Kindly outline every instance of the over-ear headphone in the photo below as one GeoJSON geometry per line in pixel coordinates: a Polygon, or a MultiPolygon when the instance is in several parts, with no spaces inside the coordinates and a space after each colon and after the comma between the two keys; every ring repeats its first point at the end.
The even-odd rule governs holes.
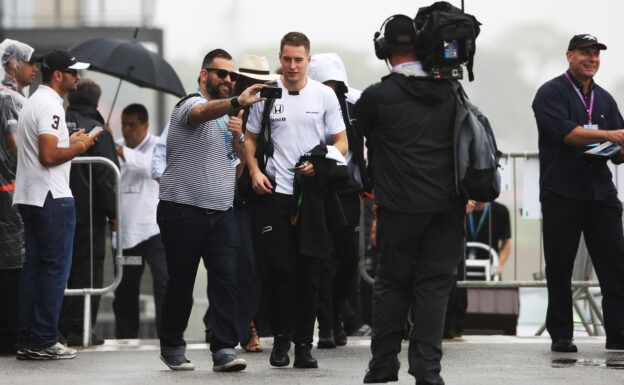
{"type": "Polygon", "coordinates": [[[386,60],[390,58],[389,45],[385,37],[382,33],[384,33],[384,27],[387,23],[396,18],[405,18],[409,20],[412,24],[414,35],[414,42],[408,45],[416,45],[419,39],[419,32],[416,27],[415,23],[413,19],[405,15],[401,14],[396,14],[387,18],[382,24],[379,31],[375,32],[373,40],[374,42],[374,47],[376,56],[381,60],[386,60]]]}

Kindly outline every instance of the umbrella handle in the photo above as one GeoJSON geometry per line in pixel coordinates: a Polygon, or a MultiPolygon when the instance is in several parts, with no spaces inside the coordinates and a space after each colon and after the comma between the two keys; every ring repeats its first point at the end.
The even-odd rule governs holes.
{"type": "Polygon", "coordinates": [[[106,123],[106,125],[109,125],[112,112],[116,102],[117,96],[118,96],[123,79],[119,79],[119,81],[114,98],[110,109],[106,123]]]}

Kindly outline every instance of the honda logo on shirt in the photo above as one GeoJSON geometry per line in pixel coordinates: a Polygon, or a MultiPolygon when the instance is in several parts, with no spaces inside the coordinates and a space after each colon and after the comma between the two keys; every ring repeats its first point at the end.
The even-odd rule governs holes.
{"type": "Polygon", "coordinates": [[[274,114],[279,114],[283,113],[284,109],[284,105],[282,104],[276,104],[278,105],[274,105],[273,110],[274,114]]]}

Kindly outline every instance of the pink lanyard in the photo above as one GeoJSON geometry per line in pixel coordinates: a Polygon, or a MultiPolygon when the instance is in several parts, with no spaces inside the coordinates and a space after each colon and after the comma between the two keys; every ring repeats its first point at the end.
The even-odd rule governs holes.
{"type": "Polygon", "coordinates": [[[575,85],[571,79],[567,72],[564,73],[564,74],[580,98],[582,103],[588,114],[588,124],[590,125],[592,124],[591,115],[593,110],[594,96],[594,91],[593,88],[591,94],[590,99],[590,106],[591,107],[587,108],[587,105],[583,96],[579,90],[575,85]]]}

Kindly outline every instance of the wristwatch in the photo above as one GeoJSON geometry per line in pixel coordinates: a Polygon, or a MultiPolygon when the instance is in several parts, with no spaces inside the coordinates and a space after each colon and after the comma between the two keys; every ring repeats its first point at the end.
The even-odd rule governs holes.
{"type": "Polygon", "coordinates": [[[245,136],[243,132],[239,138],[233,138],[233,142],[238,143],[244,143],[245,136]]]}
{"type": "Polygon", "coordinates": [[[232,106],[235,110],[238,109],[242,108],[242,105],[239,103],[238,98],[239,97],[232,97],[230,100],[230,102],[232,106]]]}

